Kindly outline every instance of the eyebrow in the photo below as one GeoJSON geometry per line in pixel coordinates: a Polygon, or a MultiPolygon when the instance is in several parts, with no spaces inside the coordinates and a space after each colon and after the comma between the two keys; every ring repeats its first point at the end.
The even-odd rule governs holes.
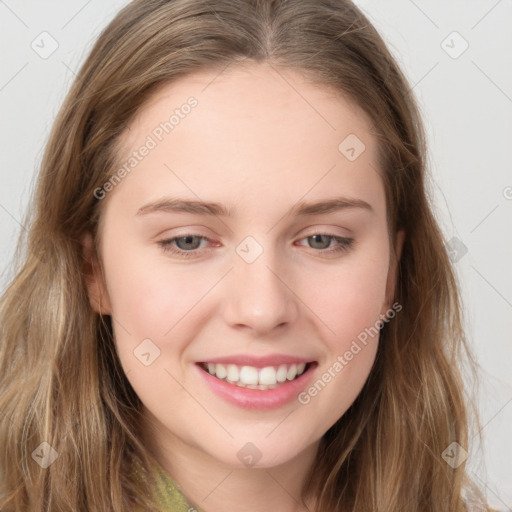
{"type": "MultiPolygon", "coordinates": [[[[167,197],[157,200],[144,205],[138,210],[136,215],[141,215],[158,212],[181,213],[187,213],[200,215],[227,217],[232,217],[235,211],[232,207],[228,209],[222,204],[215,202],[208,202],[167,197]]],[[[372,206],[365,201],[355,198],[338,197],[330,199],[313,202],[300,202],[290,211],[288,215],[295,215],[301,217],[330,213],[337,211],[358,208],[374,213],[372,206]]]]}

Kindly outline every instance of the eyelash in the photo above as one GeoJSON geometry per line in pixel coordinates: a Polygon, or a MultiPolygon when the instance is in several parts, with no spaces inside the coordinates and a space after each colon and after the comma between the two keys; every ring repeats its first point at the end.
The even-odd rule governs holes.
{"type": "MultiPolygon", "coordinates": [[[[162,248],[164,252],[169,252],[186,258],[195,257],[197,256],[198,248],[190,251],[186,251],[179,249],[172,245],[175,240],[191,237],[195,237],[212,242],[209,238],[191,233],[160,241],[157,244],[162,248]]],[[[325,254],[339,254],[347,251],[353,246],[354,239],[341,237],[327,233],[315,233],[303,238],[303,240],[316,236],[325,236],[330,238],[337,242],[336,248],[328,249],[321,249],[316,251],[325,254]]]]}

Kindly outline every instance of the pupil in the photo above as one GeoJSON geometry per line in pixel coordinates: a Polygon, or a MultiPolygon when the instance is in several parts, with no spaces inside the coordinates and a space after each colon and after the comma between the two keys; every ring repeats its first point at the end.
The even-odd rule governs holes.
{"type": "MultiPolygon", "coordinates": [[[[180,241],[180,240],[184,241],[184,244],[187,245],[191,244],[194,245],[193,242],[195,236],[189,235],[190,236],[185,236],[178,239],[178,244],[180,241]]],[[[189,247],[184,247],[189,249],[191,248],[189,247]]],[[[196,247],[191,247],[194,248],[196,247]]]]}
{"type": "MultiPolygon", "coordinates": [[[[327,241],[327,247],[328,245],[328,239],[329,237],[325,235],[314,235],[310,238],[313,238],[314,242],[312,243],[316,244],[318,242],[322,245],[321,240],[322,238],[326,239],[323,241],[327,241]]],[[[326,248],[324,247],[319,247],[322,248],[326,248]]]]}

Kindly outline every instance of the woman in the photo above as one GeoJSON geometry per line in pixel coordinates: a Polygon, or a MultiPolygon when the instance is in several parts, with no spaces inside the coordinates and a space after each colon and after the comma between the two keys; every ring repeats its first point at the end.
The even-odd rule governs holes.
{"type": "Polygon", "coordinates": [[[271,1],[137,0],[125,7],[102,33],[83,66],[57,118],[42,164],[24,264],[2,299],[1,388],[1,506],[2,511],[200,509],[210,512],[263,509],[333,511],[464,511],[487,506],[464,469],[468,444],[468,415],[459,363],[473,363],[462,332],[457,288],[441,234],[427,201],[424,134],[409,86],[375,29],[351,2],[334,0],[271,1]]]}

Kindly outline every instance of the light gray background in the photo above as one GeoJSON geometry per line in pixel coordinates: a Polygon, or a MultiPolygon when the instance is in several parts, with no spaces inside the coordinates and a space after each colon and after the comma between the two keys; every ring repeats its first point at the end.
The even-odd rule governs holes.
{"type": "MultiPolygon", "coordinates": [[[[377,27],[405,72],[419,100],[428,133],[433,198],[447,241],[455,237],[468,249],[454,254],[465,303],[468,335],[482,370],[481,394],[479,399],[485,444],[470,446],[469,457],[472,476],[484,489],[491,504],[499,510],[512,510],[512,346],[510,337],[512,312],[512,249],[510,245],[512,197],[511,147],[512,143],[512,2],[505,0],[386,0],[356,0],[357,4],[377,27]]],[[[11,273],[11,258],[50,127],[79,66],[100,31],[127,0],[60,0],[32,1],[0,0],[0,103],[1,109],[0,132],[1,155],[0,178],[0,288],[4,288],[11,273]],[[39,52],[50,51],[52,40],[43,31],[47,31],[59,46],[49,57],[43,59],[30,45],[39,45],[39,52]]]]}

